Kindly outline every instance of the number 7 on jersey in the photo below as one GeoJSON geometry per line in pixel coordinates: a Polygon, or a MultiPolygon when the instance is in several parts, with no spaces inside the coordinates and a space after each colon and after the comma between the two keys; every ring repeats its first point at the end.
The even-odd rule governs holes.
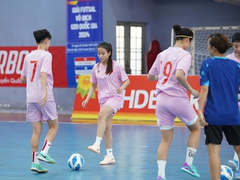
{"type": "Polygon", "coordinates": [[[33,66],[32,74],[30,82],[33,82],[35,76],[37,65],[37,61],[35,60],[30,61],[30,63],[34,65],[33,66]]]}

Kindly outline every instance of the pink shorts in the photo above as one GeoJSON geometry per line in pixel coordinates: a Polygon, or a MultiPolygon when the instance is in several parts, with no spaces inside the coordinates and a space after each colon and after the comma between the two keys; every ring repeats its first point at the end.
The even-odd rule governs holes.
{"type": "Polygon", "coordinates": [[[56,103],[54,102],[46,102],[44,106],[40,106],[39,103],[27,103],[26,121],[31,122],[45,121],[50,120],[54,120],[58,119],[58,115],[56,107],[56,103]]]}
{"type": "Polygon", "coordinates": [[[110,106],[113,110],[113,115],[117,113],[116,112],[120,110],[120,109],[123,105],[124,99],[119,97],[110,97],[112,98],[108,98],[104,103],[100,104],[100,109],[105,105],[106,105],[110,106]]]}
{"type": "Polygon", "coordinates": [[[161,93],[157,95],[156,114],[158,122],[158,125],[161,129],[165,130],[173,128],[174,120],[177,116],[185,125],[189,126],[194,124],[198,118],[195,111],[188,98],[170,96],[164,93],[161,93]]]}

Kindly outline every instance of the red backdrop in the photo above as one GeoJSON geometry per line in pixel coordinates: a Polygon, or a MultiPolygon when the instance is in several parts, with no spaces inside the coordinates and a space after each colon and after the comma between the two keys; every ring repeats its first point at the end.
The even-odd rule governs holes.
{"type": "MultiPolygon", "coordinates": [[[[35,45],[31,47],[29,46],[25,46],[27,47],[0,47],[0,87],[21,87],[25,86],[25,85],[21,83],[19,79],[22,69],[23,62],[26,55],[30,53],[31,51],[36,49],[35,45]]],[[[53,53],[52,54],[53,60],[53,69],[54,83],[54,87],[67,87],[66,63],[66,59],[65,46],[54,46],[49,48],[49,52],[53,53]]]]}

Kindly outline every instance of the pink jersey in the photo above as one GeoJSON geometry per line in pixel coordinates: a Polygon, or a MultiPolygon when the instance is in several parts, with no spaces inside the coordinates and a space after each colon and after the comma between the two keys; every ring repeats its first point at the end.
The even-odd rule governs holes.
{"type": "Polygon", "coordinates": [[[117,89],[122,86],[122,83],[128,79],[128,77],[125,71],[121,65],[118,62],[114,61],[113,62],[113,71],[110,76],[105,74],[106,70],[106,66],[101,63],[99,63],[95,64],[92,70],[92,75],[90,81],[98,86],[98,99],[100,104],[101,104],[105,103],[108,98],[115,97],[119,97],[123,99],[123,93],[119,94],[117,93],[117,89]]]}
{"type": "Polygon", "coordinates": [[[230,54],[226,56],[226,57],[239,63],[240,63],[240,59],[237,58],[235,54],[235,52],[234,52],[230,54]]]}
{"type": "Polygon", "coordinates": [[[163,92],[171,96],[182,97],[188,97],[187,92],[187,91],[178,81],[175,76],[177,68],[178,69],[184,70],[185,76],[187,78],[189,67],[190,69],[191,61],[191,57],[190,53],[181,48],[177,47],[169,47],[169,48],[162,52],[158,54],[158,55],[154,63],[149,72],[150,75],[158,75],[158,82],[156,86],[156,94],[163,92]]]}
{"type": "Polygon", "coordinates": [[[48,51],[42,50],[34,50],[29,54],[25,57],[23,66],[22,75],[26,77],[27,83],[27,103],[38,103],[42,97],[43,93],[43,90],[41,82],[40,77],[41,72],[46,72],[47,74],[47,101],[55,101],[54,98],[52,90],[53,89],[53,85],[52,64],[52,55],[48,51]]]}

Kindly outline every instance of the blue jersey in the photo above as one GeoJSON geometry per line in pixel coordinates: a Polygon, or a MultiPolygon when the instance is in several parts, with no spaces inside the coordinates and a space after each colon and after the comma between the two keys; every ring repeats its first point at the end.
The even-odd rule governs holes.
{"type": "Polygon", "coordinates": [[[238,104],[238,91],[240,79],[240,64],[227,58],[223,57],[214,57],[203,61],[201,68],[200,75],[200,82],[201,86],[208,86],[209,90],[207,98],[206,107],[205,105],[204,115],[208,123],[214,125],[240,125],[240,120],[238,104]]]}

